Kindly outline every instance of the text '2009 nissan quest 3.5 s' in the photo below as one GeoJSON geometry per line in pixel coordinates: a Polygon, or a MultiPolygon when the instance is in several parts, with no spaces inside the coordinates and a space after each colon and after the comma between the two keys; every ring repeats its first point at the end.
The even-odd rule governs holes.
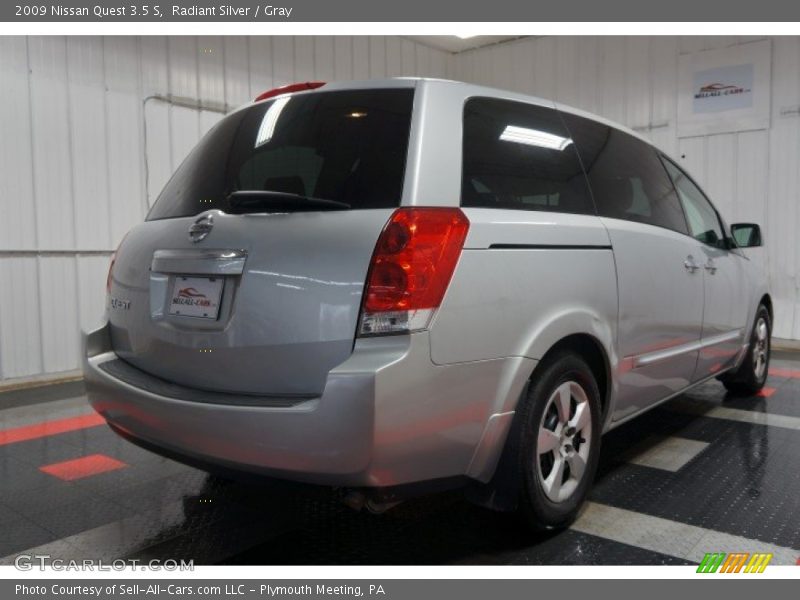
{"type": "Polygon", "coordinates": [[[602,433],[703,381],[717,376],[732,392],[753,393],[763,386],[768,370],[772,305],[764,277],[744,249],[762,244],[757,224],[727,226],[698,185],[673,161],[634,133],[597,117],[541,99],[460,83],[417,78],[342,84],[307,83],[274,90],[222,119],[199,143],[169,181],[144,222],[131,230],[118,248],[109,273],[107,313],[103,325],[85,336],[85,374],[90,402],[118,433],[142,445],[191,464],[339,487],[377,511],[410,494],[464,483],[473,499],[493,508],[519,511],[536,527],[560,527],[573,520],[595,476],[602,433]]]}

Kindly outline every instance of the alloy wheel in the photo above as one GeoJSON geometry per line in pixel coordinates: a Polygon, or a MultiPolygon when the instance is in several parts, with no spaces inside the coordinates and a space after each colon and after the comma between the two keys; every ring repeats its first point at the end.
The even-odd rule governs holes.
{"type": "Polygon", "coordinates": [[[754,345],[752,354],[754,373],[757,380],[761,381],[765,373],[768,358],[769,346],[769,332],[766,320],[761,316],[756,323],[754,345]]]}
{"type": "Polygon", "coordinates": [[[535,467],[543,490],[548,499],[553,502],[562,502],[570,498],[578,487],[585,473],[590,451],[592,431],[591,405],[583,387],[575,381],[568,381],[559,385],[548,400],[539,427],[535,467]]]}

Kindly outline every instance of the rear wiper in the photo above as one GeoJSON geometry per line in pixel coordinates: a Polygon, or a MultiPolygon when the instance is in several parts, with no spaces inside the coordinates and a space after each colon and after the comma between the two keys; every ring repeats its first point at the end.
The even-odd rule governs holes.
{"type": "Polygon", "coordinates": [[[226,198],[232,213],[265,212],[293,212],[327,210],[346,210],[352,208],[349,204],[337,201],[317,198],[287,192],[264,190],[243,190],[233,192],[226,198]]]}

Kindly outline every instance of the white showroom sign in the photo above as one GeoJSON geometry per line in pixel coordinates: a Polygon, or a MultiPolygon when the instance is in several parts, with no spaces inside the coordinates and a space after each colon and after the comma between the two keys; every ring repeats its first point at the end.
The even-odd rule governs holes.
{"type": "Polygon", "coordinates": [[[771,42],[766,40],[758,42],[682,55],[679,62],[678,136],[685,137],[768,128],[770,123],[771,51],[771,42]]]}

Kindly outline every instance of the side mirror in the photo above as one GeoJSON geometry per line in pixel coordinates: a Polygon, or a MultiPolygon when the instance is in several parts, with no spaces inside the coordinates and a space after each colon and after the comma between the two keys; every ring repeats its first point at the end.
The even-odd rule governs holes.
{"type": "Polygon", "coordinates": [[[762,246],[762,237],[759,225],[752,223],[738,223],[731,225],[731,232],[732,236],[735,241],[737,246],[741,248],[758,247],[762,246]]]}

